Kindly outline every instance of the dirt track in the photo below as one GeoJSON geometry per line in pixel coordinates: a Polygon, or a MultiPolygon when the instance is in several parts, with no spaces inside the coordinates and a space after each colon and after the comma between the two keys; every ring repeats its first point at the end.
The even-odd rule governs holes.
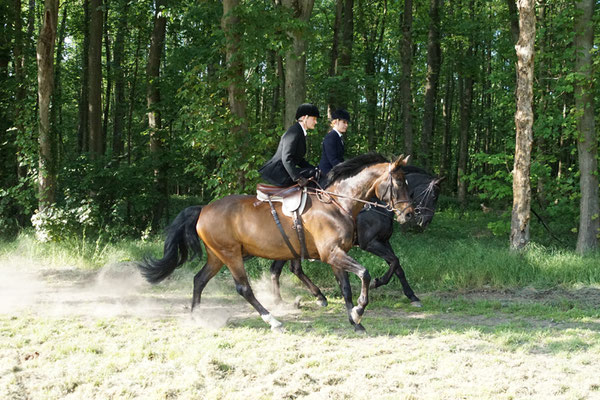
{"type": "MultiPolygon", "coordinates": [[[[0,398],[16,399],[111,398],[253,399],[348,399],[361,398],[394,399],[519,398],[600,399],[600,322],[592,318],[559,321],[522,314],[475,315],[448,310],[437,312],[404,308],[369,308],[365,323],[369,331],[368,336],[353,336],[339,306],[331,305],[335,310],[320,310],[310,302],[301,311],[290,305],[276,307],[270,303],[266,281],[252,283],[259,299],[290,327],[286,334],[271,333],[248,305],[237,295],[229,279],[213,279],[205,291],[201,312],[191,318],[189,310],[192,273],[183,271],[154,289],[142,281],[130,264],[118,264],[93,273],[72,268],[50,269],[38,265],[27,268],[5,267],[0,285],[0,327],[2,331],[0,359],[0,398]],[[384,327],[393,327],[395,334],[384,333],[384,327]]],[[[581,301],[598,301],[598,289],[584,288],[572,291],[563,290],[539,291],[528,289],[501,292],[489,290],[429,295],[450,302],[457,297],[467,302],[485,300],[505,305],[556,305],[567,308],[581,301]]],[[[295,287],[288,277],[282,287],[295,287]]]]}

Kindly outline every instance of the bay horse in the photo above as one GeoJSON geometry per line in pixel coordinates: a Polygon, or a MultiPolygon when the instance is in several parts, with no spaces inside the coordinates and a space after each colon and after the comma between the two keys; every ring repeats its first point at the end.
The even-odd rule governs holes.
{"type": "MultiPolygon", "coordinates": [[[[189,207],[178,215],[168,229],[162,260],[149,258],[138,263],[138,267],[145,278],[152,283],[159,283],[186,261],[190,252],[194,255],[201,254],[200,239],[205,245],[207,256],[206,265],[194,276],[192,310],[200,304],[202,292],[207,283],[226,265],[234,280],[237,292],[251,304],[272,330],[281,330],[282,324],[270,314],[254,296],[243,262],[244,257],[251,256],[281,260],[291,260],[295,257],[281,235],[273,219],[269,203],[258,203],[254,195],[230,195],[203,206],[189,207]]],[[[343,292],[350,289],[348,271],[356,274],[361,281],[361,293],[357,300],[357,306],[353,305],[352,300],[346,302],[348,317],[356,331],[365,331],[360,323],[369,300],[368,293],[371,279],[368,270],[346,253],[352,247],[356,218],[366,200],[374,196],[381,198],[394,213],[398,222],[402,223],[412,218],[413,210],[402,167],[406,166],[408,158],[399,157],[395,162],[389,162],[380,154],[368,153],[354,158],[337,165],[330,173],[331,180],[327,190],[335,194],[328,201],[313,194],[308,199],[302,216],[308,257],[330,264],[343,292]]],[[[291,218],[280,218],[283,228],[297,253],[301,251],[291,218]]],[[[281,216],[281,205],[277,202],[274,206],[281,216]]]]}
{"type": "MultiPolygon", "coordinates": [[[[363,250],[367,251],[384,259],[389,267],[386,273],[381,277],[371,281],[371,289],[388,284],[392,277],[396,275],[400,281],[405,295],[416,308],[421,306],[420,300],[415,294],[407,280],[403,269],[389,241],[393,232],[394,214],[388,210],[374,207],[367,205],[359,213],[356,220],[356,228],[357,232],[355,244],[363,250]]],[[[425,229],[433,219],[440,190],[440,183],[445,179],[436,177],[419,167],[408,165],[402,168],[406,178],[409,194],[412,198],[415,214],[411,223],[416,223],[421,229],[425,229]]],[[[299,259],[290,260],[290,269],[317,299],[317,303],[322,306],[327,306],[327,300],[321,291],[304,273],[299,259]]],[[[282,270],[287,261],[283,260],[274,260],[270,267],[272,287],[272,293],[277,301],[282,302],[279,281],[282,270]]],[[[347,293],[345,297],[352,295],[347,293]]]]}

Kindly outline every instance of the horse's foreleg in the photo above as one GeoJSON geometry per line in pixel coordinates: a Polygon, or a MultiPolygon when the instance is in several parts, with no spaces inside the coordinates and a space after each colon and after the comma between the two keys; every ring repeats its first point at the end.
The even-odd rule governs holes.
{"type": "MultiPolygon", "coordinates": [[[[409,284],[406,278],[405,273],[400,263],[398,258],[395,254],[389,242],[390,241],[384,242],[383,251],[380,256],[386,260],[390,266],[390,271],[387,272],[393,271],[396,274],[400,281],[405,295],[411,302],[414,306],[421,306],[420,300],[415,294],[413,290],[409,284]]],[[[382,281],[381,285],[389,283],[389,279],[386,281],[382,281]]],[[[391,279],[391,275],[389,278],[391,279]]]]}
{"type": "Polygon", "coordinates": [[[349,321],[354,327],[356,332],[364,332],[365,330],[363,326],[359,323],[355,322],[352,316],[352,311],[354,307],[352,300],[352,294],[351,287],[348,276],[347,272],[336,268],[332,268],[337,281],[339,283],[342,296],[344,299],[349,321]]]}
{"type": "Polygon", "coordinates": [[[293,273],[301,280],[313,295],[317,298],[317,303],[321,306],[325,308],[328,304],[327,300],[318,287],[305,275],[302,269],[301,262],[298,258],[290,262],[290,268],[293,273]]]}
{"type": "Polygon", "coordinates": [[[398,259],[394,256],[396,258],[396,262],[398,262],[398,267],[394,270],[399,279],[402,285],[404,293],[410,300],[412,305],[416,307],[422,307],[420,299],[416,296],[414,292],[408,283],[403,269],[400,265],[398,259]]]}
{"type": "Polygon", "coordinates": [[[283,267],[287,261],[283,260],[274,260],[271,265],[270,269],[272,286],[271,287],[272,293],[277,303],[283,302],[280,292],[280,277],[283,267]]]}
{"type": "Polygon", "coordinates": [[[383,285],[387,285],[395,272],[396,268],[400,267],[399,261],[390,247],[385,245],[390,243],[388,242],[384,243],[374,238],[363,246],[361,246],[362,249],[382,258],[388,263],[389,267],[385,274],[381,277],[376,279],[371,282],[371,289],[376,288],[383,285]]]}
{"type": "MultiPolygon", "coordinates": [[[[370,275],[366,268],[353,259],[340,249],[340,250],[332,252],[332,256],[327,259],[327,261],[334,269],[334,273],[337,269],[341,269],[342,271],[351,272],[357,275],[361,281],[361,293],[357,300],[357,306],[352,308],[350,316],[355,324],[360,324],[363,315],[366,307],[369,301],[368,292],[371,279],[370,275]]],[[[337,276],[340,281],[340,285],[342,284],[341,277],[337,276]]]]}
{"type": "Polygon", "coordinates": [[[380,278],[375,279],[370,288],[376,288],[388,284],[393,275],[396,274],[400,280],[404,293],[414,306],[420,306],[420,301],[407,281],[404,270],[402,268],[398,258],[394,252],[389,241],[384,242],[373,240],[367,244],[365,250],[382,258],[388,263],[389,267],[388,271],[380,278]]]}

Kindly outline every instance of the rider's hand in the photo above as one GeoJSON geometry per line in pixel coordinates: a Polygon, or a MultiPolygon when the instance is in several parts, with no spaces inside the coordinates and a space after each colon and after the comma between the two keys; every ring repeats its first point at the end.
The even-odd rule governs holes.
{"type": "Polygon", "coordinates": [[[317,182],[320,180],[321,174],[321,170],[317,167],[316,166],[314,173],[314,177],[317,182]]]}
{"type": "Polygon", "coordinates": [[[309,180],[307,178],[300,176],[296,181],[296,182],[300,187],[304,187],[308,184],[309,180]]]}

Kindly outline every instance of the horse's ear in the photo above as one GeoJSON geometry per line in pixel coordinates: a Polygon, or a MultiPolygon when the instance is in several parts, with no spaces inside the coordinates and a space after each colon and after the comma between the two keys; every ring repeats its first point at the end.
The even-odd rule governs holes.
{"type": "Polygon", "coordinates": [[[400,155],[396,160],[393,165],[393,169],[395,170],[402,167],[407,165],[410,158],[410,156],[408,156],[404,157],[404,155],[400,155]]]}

